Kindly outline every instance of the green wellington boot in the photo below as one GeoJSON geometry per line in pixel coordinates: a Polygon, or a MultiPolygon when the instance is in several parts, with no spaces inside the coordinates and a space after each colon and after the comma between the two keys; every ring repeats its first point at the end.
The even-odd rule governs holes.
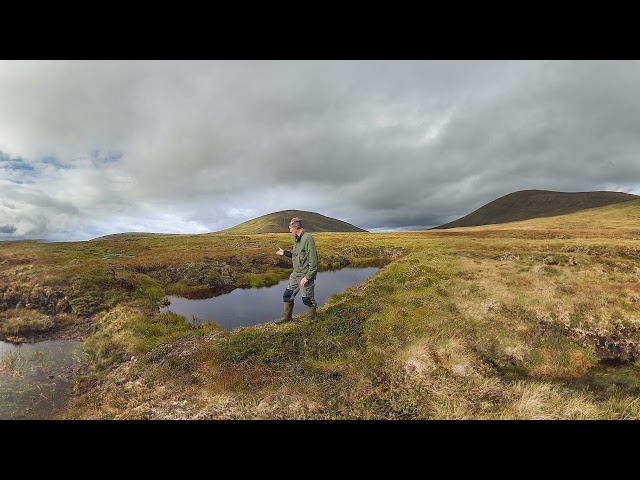
{"type": "Polygon", "coordinates": [[[292,303],[284,302],[284,317],[281,318],[276,320],[273,320],[273,323],[277,324],[281,324],[291,322],[292,320],[292,314],[294,306],[294,305],[293,301],[292,303]]]}
{"type": "Polygon", "coordinates": [[[307,307],[306,310],[306,314],[309,321],[314,321],[316,316],[316,308],[318,307],[307,307]]]}

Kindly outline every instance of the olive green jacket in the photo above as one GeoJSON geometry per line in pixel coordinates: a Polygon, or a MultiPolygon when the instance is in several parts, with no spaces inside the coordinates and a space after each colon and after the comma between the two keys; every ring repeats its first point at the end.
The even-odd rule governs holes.
{"type": "Polygon", "coordinates": [[[295,238],[292,250],[285,250],[284,255],[292,259],[294,273],[304,274],[308,280],[315,280],[318,269],[318,257],[315,242],[312,236],[303,230],[299,237],[295,238]]]}

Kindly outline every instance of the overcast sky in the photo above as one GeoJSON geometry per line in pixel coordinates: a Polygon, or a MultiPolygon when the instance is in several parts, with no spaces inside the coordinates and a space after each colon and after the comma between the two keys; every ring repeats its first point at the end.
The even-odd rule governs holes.
{"type": "Polygon", "coordinates": [[[266,214],[294,208],[336,218],[372,232],[425,229],[453,221],[508,193],[526,189],[578,192],[606,190],[640,194],[640,61],[508,61],[240,60],[162,61],[0,60],[0,240],[29,239],[76,242],[114,233],[143,232],[192,234],[218,231],[266,214]]]}

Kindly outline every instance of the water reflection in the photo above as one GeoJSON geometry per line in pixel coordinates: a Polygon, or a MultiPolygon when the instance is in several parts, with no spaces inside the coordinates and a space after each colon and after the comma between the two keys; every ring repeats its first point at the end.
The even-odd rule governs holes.
{"type": "MultiPolygon", "coordinates": [[[[227,294],[212,298],[192,300],[180,297],[169,296],[170,306],[161,309],[162,314],[171,311],[185,317],[193,323],[210,321],[229,331],[240,326],[249,326],[267,322],[282,316],[283,312],[282,294],[286,288],[287,280],[283,280],[276,285],[268,287],[245,289],[237,289],[227,294]]],[[[334,294],[341,293],[349,287],[361,283],[378,271],[379,267],[368,267],[366,268],[346,268],[339,270],[318,272],[315,289],[315,296],[319,307],[334,294]]],[[[305,308],[299,293],[295,299],[294,315],[304,313],[305,308]]]]}
{"type": "Polygon", "coordinates": [[[82,358],[82,341],[55,340],[35,343],[14,344],[0,341],[0,420],[7,420],[31,419],[30,420],[46,419],[58,408],[64,405],[68,399],[70,386],[65,373],[71,367],[78,364],[82,358]]]}

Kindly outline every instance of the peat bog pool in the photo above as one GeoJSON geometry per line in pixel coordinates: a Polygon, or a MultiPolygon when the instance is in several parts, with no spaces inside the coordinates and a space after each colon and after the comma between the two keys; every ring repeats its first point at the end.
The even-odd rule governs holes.
{"type": "Polygon", "coordinates": [[[82,359],[82,342],[69,340],[53,340],[44,342],[15,344],[8,342],[0,342],[0,420],[32,420],[47,419],[58,408],[62,407],[68,401],[70,393],[70,384],[67,379],[69,370],[80,363],[82,359]]]}
{"type": "MultiPolygon", "coordinates": [[[[209,321],[218,325],[223,329],[230,330],[242,326],[250,326],[271,321],[282,316],[283,312],[283,304],[282,295],[289,280],[284,280],[273,286],[267,287],[240,289],[236,289],[227,294],[205,299],[190,299],[168,295],[169,305],[161,309],[161,313],[173,312],[186,317],[192,323],[200,323],[209,321]]],[[[318,272],[315,284],[315,297],[319,308],[333,295],[341,293],[350,287],[362,283],[378,271],[379,267],[366,267],[364,268],[344,268],[339,270],[325,271],[318,272]]],[[[305,307],[302,301],[300,292],[295,298],[293,315],[298,315],[304,313],[305,307]]]]}

